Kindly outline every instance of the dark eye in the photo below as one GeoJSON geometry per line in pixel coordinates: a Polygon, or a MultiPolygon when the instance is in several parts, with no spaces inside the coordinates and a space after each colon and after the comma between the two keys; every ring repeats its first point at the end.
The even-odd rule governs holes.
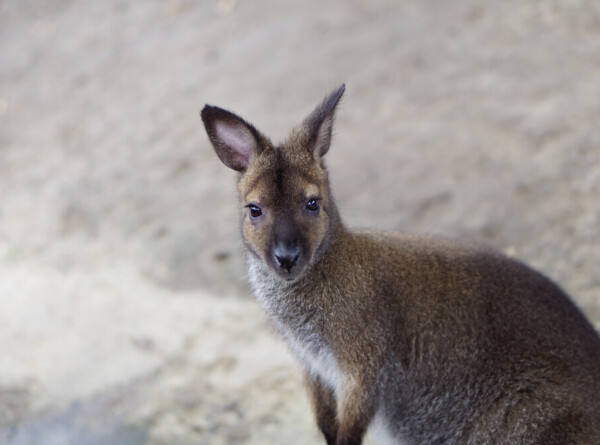
{"type": "Polygon", "coordinates": [[[246,207],[248,207],[250,212],[250,216],[253,218],[257,218],[262,215],[262,210],[257,206],[253,204],[251,204],[246,207]]]}
{"type": "Polygon", "coordinates": [[[318,202],[319,200],[315,198],[311,198],[306,204],[306,208],[308,211],[315,212],[319,210],[319,204],[318,202]]]}

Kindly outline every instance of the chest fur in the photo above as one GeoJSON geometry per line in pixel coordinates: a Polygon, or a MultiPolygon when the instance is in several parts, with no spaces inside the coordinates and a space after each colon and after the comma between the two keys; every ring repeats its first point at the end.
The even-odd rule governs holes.
{"type": "Polygon", "coordinates": [[[283,285],[266,271],[260,263],[253,261],[249,261],[249,278],[255,297],[269,315],[274,325],[283,337],[293,353],[308,373],[318,376],[338,394],[343,385],[343,376],[338,359],[334,355],[332,345],[323,329],[325,322],[322,308],[304,298],[297,298],[293,288],[283,285]]]}

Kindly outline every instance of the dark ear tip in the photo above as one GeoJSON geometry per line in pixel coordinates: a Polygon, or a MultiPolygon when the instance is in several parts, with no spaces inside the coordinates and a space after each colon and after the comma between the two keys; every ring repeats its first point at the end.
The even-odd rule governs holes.
{"type": "Polygon", "coordinates": [[[330,107],[334,107],[340,100],[345,91],[345,83],[342,83],[338,88],[331,93],[330,93],[329,97],[327,101],[330,105],[330,107]]]}
{"type": "Polygon", "coordinates": [[[200,112],[200,115],[204,123],[207,124],[220,117],[228,116],[230,113],[223,109],[216,106],[206,104],[200,112]]]}
{"type": "Polygon", "coordinates": [[[203,117],[207,116],[212,113],[214,112],[214,111],[217,107],[211,105],[205,104],[205,105],[200,112],[200,115],[203,117]]]}
{"type": "Polygon", "coordinates": [[[205,104],[205,106],[201,109],[200,113],[199,113],[203,121],[206,121],[210,113],[211,106],[207,104],[205,104]]]}

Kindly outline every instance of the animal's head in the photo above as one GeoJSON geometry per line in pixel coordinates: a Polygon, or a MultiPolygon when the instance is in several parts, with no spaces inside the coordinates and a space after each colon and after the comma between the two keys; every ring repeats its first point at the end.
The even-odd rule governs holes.
{"type": "Polygon", "coordinates": [[[307,118],[293,131],[285,142],[276,146],[251,125],[235,114],[217,107],[205,106],[201,114],[209,138],[218,156],[225,165],[239,172],[238,190],[242,212],[242,231],[245,244],[250,253],[260,260],[282,280],[292,281],[298,278],[313,264],[318,260],[329,245],[338,222],[338,214],[330,193],[327,173],[322,160],[330,146],[335,109],[344,91],[344,84],[323,100],[307,118]]]}

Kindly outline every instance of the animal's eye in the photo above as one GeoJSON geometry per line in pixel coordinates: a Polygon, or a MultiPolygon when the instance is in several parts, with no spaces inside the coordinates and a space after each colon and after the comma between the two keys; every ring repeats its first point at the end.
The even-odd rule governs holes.
{"type": "Polygon", "coordinates": [[[306,208],[308,211],[315,212],[319,210],[319,199],[317,198],[311,198],[306,204],[306,208]]]}
{"type": "Polygon", "coordinates": [[[257,206],[253,204],[249,204],[247,207],[249,208],[251,218],[257,218],[261,216],[262,214],[262,210],[257,206]]]}

